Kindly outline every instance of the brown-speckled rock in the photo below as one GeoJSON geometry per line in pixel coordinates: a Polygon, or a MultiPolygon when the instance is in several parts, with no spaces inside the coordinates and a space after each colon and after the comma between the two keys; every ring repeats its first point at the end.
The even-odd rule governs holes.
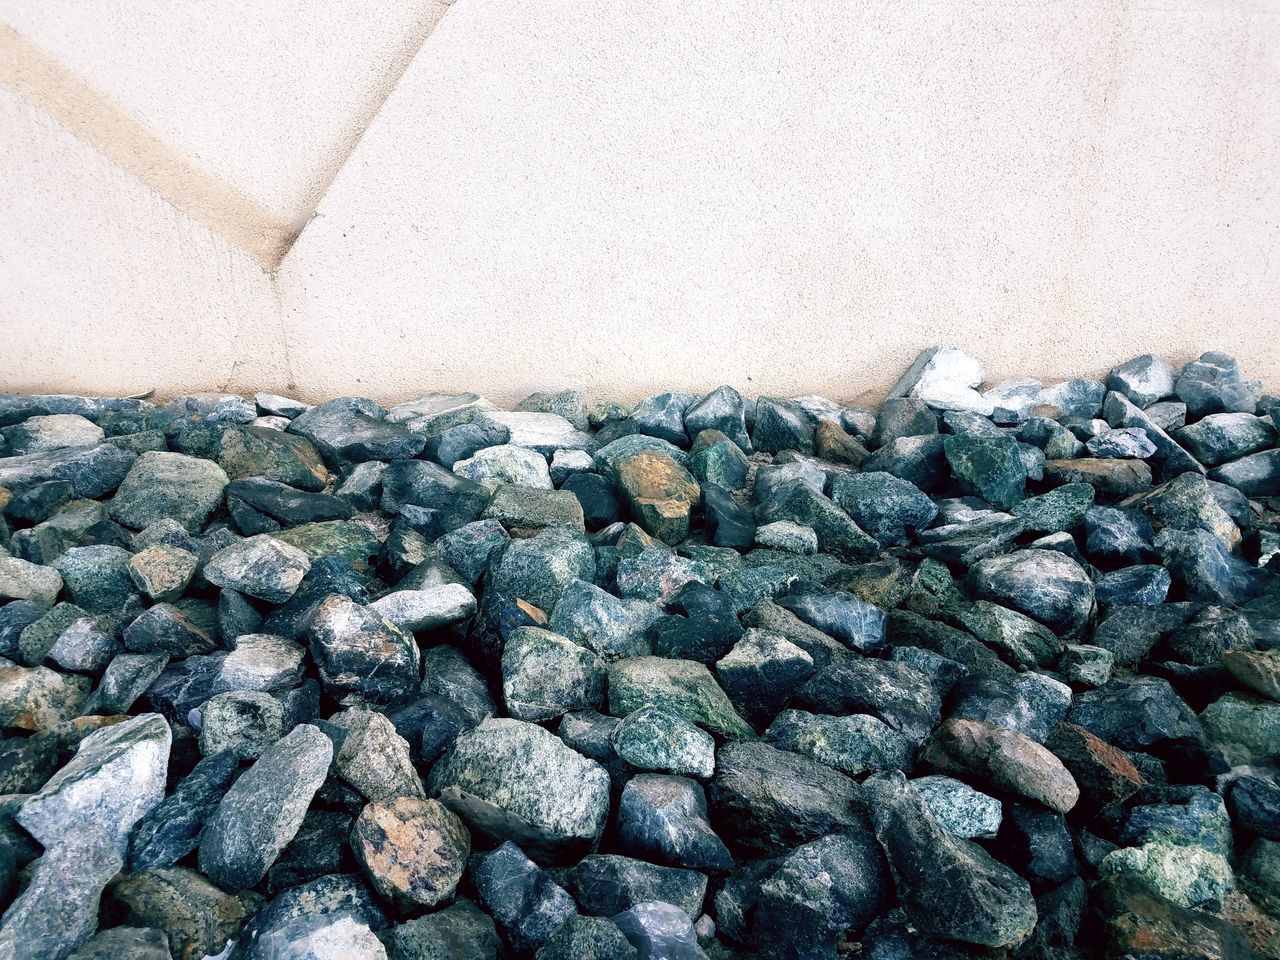
{"type": "Polygon", "coordinates": [[[618,486],[638,523],[648,533],[670,544],[676,543],[689,535],[691,510],[699,502],[700,488],[690,473],[668,454],[659,450],[642,450],[619,461],[616,466],[618,486]]]}
{"type": "Polygon", "coordinates": [[[1079,789],[1072,775],[1053,753],[1021,733],[983,721],[950,719],[941,726],[926,745],[921,755],[923,761],[939,770],[975,777],[998,789],[1028,797],[1062,813],[1072,810],[1079,797],[1079,789]]]}
{"type": "Polygon", "coordinates": [[[422,913],[451,897],[462,875],[470,848],[470,835],[460,819],[438,801],[407,797],[399,797],[391,801],[368,804],[357,819],[351,835],[352,848],[372,886],[386,899],[394,903],[406,914],[422,913]]]}
{"type": "Polygon", "coordinates": [[[1061,761],[1076,781],[1083,801],[1091,807],[1099,808],[1127,798],[1143,786],[1145,781],[1126,753],[1097,737],[1082,727],[1073,724],[1064,723],[1056,727],[1044,744],[1061,761]]]}

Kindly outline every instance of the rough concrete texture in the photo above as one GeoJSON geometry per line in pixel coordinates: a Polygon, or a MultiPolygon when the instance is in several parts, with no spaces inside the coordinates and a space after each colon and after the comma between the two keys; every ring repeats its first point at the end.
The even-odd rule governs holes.
{"type": "MultiPolygon", "coordinates": [[[[980,352],[991,378],[1102,373],[1116,358],[1154,350],[1179,363],[1210,345],[1240,355],[1266,383],[1280,378],[1280,354],[1260,347],[1276,334],[1280,296],[1280,19],[1269,5],[1237,0],[1210,8],[1187,0],[1161,5],[926,4],[914,9],[837,2],[621,5],[462,0],[440,20],[370,125],[276,274],[264,277],[247,254],[174,210],[26,105],[3,97],[0,265],[9,340],[0,386],[7,390],[276,389],[315,398],[355,392],[395,401],[433,390],[476,389],[498,402],[569,384],[597,396],[635,399],[662,386],[698,391],[728,381],[749,395],[821,391],[847,400],[882,391],[923,345],[952,340],[980,352]]],[[[345,62],[309,32],[289,39],[315,102],[303,110],[296,88],[280,108],[256,47],[238,51],[224,30],[205,31],[232,79],[187,127],[114,90],[127,110],[201,159],[206,139],[247,167],[209,165],[243,196],[313,196],[324,164],[305,149],[275,150],[264,134],[281,112],[332,127],[331,93],[345,62]]],[[[42,48],[96,84],[111,80],[108,31],[68,41],[79,17],[0,0],[0,18],[37,33],[42,48]]],[[[125,7],[125,35],[145,32],[146,17],[125,7]]],[[[151,59],[152,85],[172,62],[151,59]]]]}

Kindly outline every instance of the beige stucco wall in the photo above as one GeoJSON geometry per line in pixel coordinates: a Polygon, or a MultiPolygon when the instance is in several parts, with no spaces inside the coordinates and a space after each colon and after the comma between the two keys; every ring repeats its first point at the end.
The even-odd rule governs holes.
{"type": "Polygon", "coordinates": [[[982,357],[991,377],[1093,374],[1135,353],[1157,350],[1179,361],[1208,348],[1229,350],[1280,391],[1280,6],[1273,2],[925,3],[747,0],[737,3],[458,0],[439,19],[406,2],[356,16],[335,0],[313,18],[276,12],[244,25],[230,0],[208,4],[198,31],[165,26],[164,55],[129,58],[106,43],[152,49],[153,4],[120,4],[101,28],[102,5],[62,0],[52,9],[0,0],[0,21],[160,143],[121,154],[32,93],[0,97],[0,224],[0,300],[0,388],[102,390],[287,389],[311,398],[354,392],[392,401],[432,390],[476,389],[499,401],[566,384],[616,398],[730,382],[749,393],[821,392],[850,399],[883,391],[920,347],[951,341],[982,357]],[[218,185],[272,219],[307,221],[295,243],[256,247],[217,216],[218,185]],[[196,204],[179,186],[205,176],[212,181],[196,204]],[[195,57],[199,83],[182,71],[195,57]]]}

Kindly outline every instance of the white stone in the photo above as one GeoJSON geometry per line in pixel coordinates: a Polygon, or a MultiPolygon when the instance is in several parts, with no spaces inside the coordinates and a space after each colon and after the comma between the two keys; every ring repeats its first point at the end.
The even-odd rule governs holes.
{"type": "Polygon", "coordinates": [[[371,603],[369,607],[398,627],[411,632],[430,630],[462,621],[473,615],[477,608],[476,600],[467,588],[459,584],[445,584],[425,590],[408,590],[394,591],[371,603]]]}
{"type": "Polygon", "coordinates": [[[529,449],[511,444],[503,444],[481,449],[470,458],[456,462],[451,469],[455,474],[477,482],[491,490],[505,484],[514,484],[542,489],[552,489],[553,485],[545,456],[529,449]]]}
{"type": "Polygon", "coordinates": [[[164,797],[171,740],[170,726],[159,713],[140,715],[86,736],[70,761],[18,808],[15,820],[45,847],[81,830],[93,827],[104,831],[121,850],[126,848],[132,827],[164,797]]]}
{"type": "Polygon", "coordinates": [[[482,415],[484,420],[506,427],[509,432],[509,444],[528,448],[549,457],[558,449],[590,450],[595,443],[591,434],[575,429],[567,419],[556,414],[536,412],[490,412],[482,415]]]}

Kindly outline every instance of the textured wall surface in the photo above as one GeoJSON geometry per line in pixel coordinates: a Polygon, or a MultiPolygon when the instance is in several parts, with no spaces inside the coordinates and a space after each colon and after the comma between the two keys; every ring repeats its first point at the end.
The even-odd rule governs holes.
{"type": "Polygon", "coordinates": [[[279,263],[255,253],[125,161],[106,161],[24,101],[8,100],[0,145],[21,176],[0,181],[0,219],[20,228],[0,233],[0,317],[15,348],[0,359],[0,386],[10,389],[288,389],[312,398],[354,392],[392,401],[436,389],[476,389],[501,402],[532,390],[577,384],[597,396],[633,398],[661,388],[701,389],[729,381],[750,394],[820,392],[847,399],[884,391],[918,349],[940,341],[960,344],[986,361],[990,376],[1069,377],[1153,349],[1179,361],[1210,347],[1235,353],[1275,391],[1280,380],[1280,7],[1267,2],[886,4],[878,1],[600,4],[585,0],[457,0],[405,66],[394,62],[435,20],[410,3],[391,4],[375,24],[344,20],[335,2],[279,56],[230,39],[252,32],[229,2],[202,6],[200,84],[183,74],[181,29],[134,70],[105,45],[150,34],[144,3],[119,5],[111,29],[85,33],[89,4],[21,5],[0,0],[0,20],[222,183],[278,218],[316,212],[279,263]]]}

